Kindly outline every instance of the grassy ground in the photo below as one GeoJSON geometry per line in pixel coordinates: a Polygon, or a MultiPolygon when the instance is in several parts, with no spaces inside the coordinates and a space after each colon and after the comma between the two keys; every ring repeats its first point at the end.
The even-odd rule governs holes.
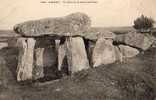
{"type": "MultiPolygon", "coordinates": [[[[44,83],[36,82],[38,83],[26,84],[16,82],[16,73],[17,59],[18,51],[14,48],[5,48],[1,50],[0,51],[0,100],[153,100],[156,96],[156,47],[155,49],[151,49],[149,50],[143,54],[141,54],[135,58],[129,59],[123,63],[117,63],[105,66],[100,66],[96,68],[92,68],[86,71],[83,71],[75,74],[75,75],[63,77],[62,79],[55,81],[44,83]]],[[[121,33],[121,28],[120,30],[119,30],[121,34],[122,33],[126,31],[124,30],[121,33]]],[[[102,28],[101,31],[103,31],[102,28]]],[[[96,28],[95,31],[97,30],[96,28]]]]}
{"type": "Polygon", "coordinates": [[[91,69],[77,73],[76,74],[71,76],[65,77],[59,80],[47,83],[39,83],[25,84],[17,83],[16,80],[15,76],[17,61],[17,50],[12,48],[5,48],[0,51],[0,100],[154,100],[156,88],[156,53],[156,49],[151,49],[143,54],[140,55],[132,59],[128,59],[125,63],[117,63],[105,66],[100,66],[97,68],[91,69]]]}

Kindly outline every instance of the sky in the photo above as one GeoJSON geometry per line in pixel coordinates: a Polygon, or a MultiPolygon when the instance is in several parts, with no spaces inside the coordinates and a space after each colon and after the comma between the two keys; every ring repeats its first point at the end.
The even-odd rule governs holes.
{"type": "Polygon", "coordinates": [[[0,29],[12,29],[14,25],[25,21],[30,20],[40,19],[48,17],[59,17],[67,15],[71,13],[77,12],[81,12],[85,13],[91,18],[92,22],[92,26],[99,27],[111,27],[111,26],[115,27],[122,26],[132,26],[135,19],[143,14],[147,16],[151,17],[156,20],[156,11],[155,13],[156,7],[156,0],[0,0],[0,29]],[[97,3],[79,4],[67,4],[61,3],[57,4],[51,3],[40,3],[44,1],[47,1],[45,2],[52,1],[97,1],[97,3]]]}

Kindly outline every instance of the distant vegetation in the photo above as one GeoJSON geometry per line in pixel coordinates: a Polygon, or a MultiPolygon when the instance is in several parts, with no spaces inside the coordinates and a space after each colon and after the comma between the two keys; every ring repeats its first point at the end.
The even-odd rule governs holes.
{"type": "Polygon", "coordinates": [[[140,32],[144,32],[142,33],[146,32],[150,32],[154,26],[155,21],[150,17],[149,17],[142,15],[141,16],[137,18],[134,22],[134,23],[133,27],[139,31],[140,32]]]}

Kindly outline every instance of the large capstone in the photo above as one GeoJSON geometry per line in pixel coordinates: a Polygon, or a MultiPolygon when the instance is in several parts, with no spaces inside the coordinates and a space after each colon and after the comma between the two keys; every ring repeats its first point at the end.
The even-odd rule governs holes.
{"type": "Polygon", "coordinates": [[[83,33],[87,31],[90,28],[91,24],[90,18],[85,14],[81,13],[77,12],[79,13],[74,13],[63,17],[51,18],[42,19],[38,20],[24,22],[16,25],[14,27],[14,31],[22,35],[27,36],[38,36],[49,35],[60,36],[64,36],[69,35],[66,33],[74,33],[70,35],[83,35],[83,33]]]}
{"type": "Polygon", "coordinates": [[[17,73],[17,81],[21,81],[30,80],[32,79],[32,74],[34,66],[33,63],[34,59],[33,55],[34,57],[33,53],[34,55],[34,49],[35,43],[36,41],[32,38],[19,38],[17,42],[18,42],[19,54],[18,60],[17,73]]]}

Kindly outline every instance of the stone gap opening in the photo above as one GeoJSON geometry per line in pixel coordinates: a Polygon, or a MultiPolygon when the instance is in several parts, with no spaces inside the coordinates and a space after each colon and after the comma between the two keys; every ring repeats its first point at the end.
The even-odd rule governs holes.
{"type": "Polygon", "coordinates": [[[92,57],[93,49],[94,49],[96,42],[88,39],[84,39],[85,49],[86,49],[87,57],[91,68],[92,66],[93,68],[92,64],[93,66],[92,57]]]}
{"type": "MultiPolygon", "coordinates": [[[[69,75],[70,74],[69,69],[67,58],[67,55],[65,55],[65,56],[62,63],[60,71],[61,76],[69,75]]],[[[59,46],[64,45],[66,41],[66,37],[61,37],[59,46]]],[[[66,51],[65,50],[65,52],[66,52],[66,51]]],[[[59,59],[58,58],[58,60],[59,60],[59,59]]]]}
{"type": "Polygon", "coordinates": [[[41,38],[36,38],[36,41],[34,53],[34,60],[35,58],[34,62],[33,75],[33,79],[38,81],[43,82],[53,80],[60,78],[59,72],[57,68],[57,53],[55,49],[55,40],[53,38],[45,37],[39,37],[41,38]]]}

